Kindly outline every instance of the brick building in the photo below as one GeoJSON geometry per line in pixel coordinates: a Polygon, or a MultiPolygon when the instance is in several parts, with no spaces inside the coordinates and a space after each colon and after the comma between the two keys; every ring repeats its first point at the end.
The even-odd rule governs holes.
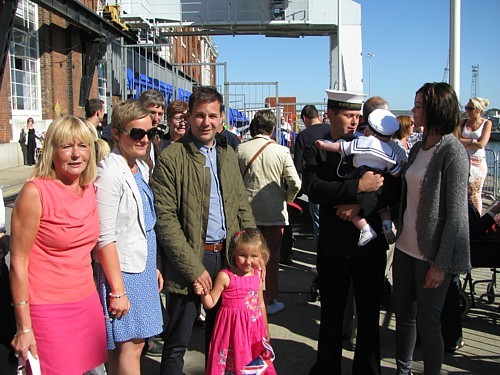
{"type": "Polygon", "coordinates": [[[210,37],[194,35],[184,36],[168,36],[156,40],[157,45],[169,43],[169,47],[148,48],[149,40],[141,40],[141,30],[131,29],[100,16],[104,4],[94,0],[71,0],[66,4],[54,2],[19,0],[14,18],[8,53],[0,88],[0,169],[23,165],[23,157],[19,143],[19,137],[28,117],[34,118],[36,131],[44,132],[53,119],[66,114],[84,116],[84,101],[90,97],[96,97],[104,101],[109,113],[113,103],[128,97],[138,97],[142,91],[151,88],[164,90],[169,101],[175,99],[187,100],[193,87],[199,84],[215,84],[215,70],[211,67],[203,67],[204,62],[215,63],[217,56],[210,37]],[[187,63],[196,63],[200,66],[182,66],[187,63]]]}

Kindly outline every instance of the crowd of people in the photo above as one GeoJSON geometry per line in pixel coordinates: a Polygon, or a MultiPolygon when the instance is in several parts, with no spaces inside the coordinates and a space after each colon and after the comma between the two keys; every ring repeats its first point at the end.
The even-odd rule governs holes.
{"type": "MultiPolygon", "coordinates": [[[[146,90],[139,100],[130,99],[114,105],[110,125],[106,124],[103,102],[92,98],[85,107],[85,119],[66,115],[54,121],[46,132],[43,152],[30,180],[23,186],[12,211],[10,283],[16,330],[11,344],[17,356],[28,361],[28,353],[39,359],[43,374],[140,374],[141,353],[152,350],[161,356],[160,374],[182,375],[187,347],[202,304],[205,309],[206,374],[240,373],[258,358],[263,373],[274,374],[272,342],[266,316],[278,313],[286,307],[278,298],[280,247],[285,226],[289,225],[287,206],[300,194],[307,194],[314,227],[318,282],[321,287],[321,314],[316,361],[309,374],[341,374],[345,316],[354,295],[357,332],[352,374],[381,374],[379,325],[380,303],[388,268],[392,263],[396,317],[396,361],[398,374],[411,374],[413,350],[418,333],[422,342],[425,374],[440,374],[445,346],[441,332],[441,315],[449,287],[458,275],[471,271],[468,192],[479,213],[482,207],[475,194],[484,174],[484,151],[492,124],[481,116],[488,100],[473,97],[466,106],[467,120],[460,122],[460,105],[452,87],[445,83],[425,83],[415,94],[412,116],[393,116],[385,99],[376,96],[365,101],[362,118],[363,95],[327,89],[327,115],[322,120],[314,106],[305,106],[300,115],[306,127],[296,138],[294,155],[272,138],[277,120],[272,110],[258,110],[250,124],[251,139],[243,143],[223,126],[225,116],[222,95],[212,87],[198,86],[187,102],[173,101],[167,105],[160,91],[146,90]],[[168,128],[163,134],[161,127],[165,115],[168,128]],[[395,242],[394,261],[388,249],[395,242]]],[[[9,250],[0,225],[1,254],[9,250]]]]}

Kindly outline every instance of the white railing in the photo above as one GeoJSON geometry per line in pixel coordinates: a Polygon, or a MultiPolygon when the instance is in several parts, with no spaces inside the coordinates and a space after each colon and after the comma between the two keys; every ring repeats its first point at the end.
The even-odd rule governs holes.
{"type": "Polygon", "coordinates": [[[482,195],[491,199],[496,200],[500,199],[500,181],[499,183],[500,175],[500,153],[492,149],[485,148],[488,171],[483,188],[482,195]]]}

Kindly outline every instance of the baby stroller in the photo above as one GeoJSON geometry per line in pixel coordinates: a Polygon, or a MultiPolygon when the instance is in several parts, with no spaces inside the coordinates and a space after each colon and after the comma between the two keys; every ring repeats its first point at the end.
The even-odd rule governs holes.
{"type": "Polygon", "coordinates": [[[476,280],[474,281],[471,273],[468,273],[463,281],[460,293],[460,303],[462,314],[462,318],[466,316],[471,307],[476,307],[475,298],[476,293],[475,288],[476,284],[483,283],[487,283],[486,293],[479,296],[479,305],[485,300],[489,303],[494,303],[496,297],[500,297],[496,290],[496,276],[499,272],[500,264],[500,254],[498,250],[500,247],[500,241],[498,238],[490,237],[471,241],[471,262],[473,268],[490,268],[492,273],[490,279],[476,280]],[[467,286],[469,290],[467,294],[467,286]]]}
{"type": "Polygon", "coordinates": [[[311,296],[311,300],[312,302],[316,302],[320,300],[320,290],[319,277],[316,269],[313,269],[313,274],[315,274],[315,277],[311,285],[310,290],[311,296]]]}

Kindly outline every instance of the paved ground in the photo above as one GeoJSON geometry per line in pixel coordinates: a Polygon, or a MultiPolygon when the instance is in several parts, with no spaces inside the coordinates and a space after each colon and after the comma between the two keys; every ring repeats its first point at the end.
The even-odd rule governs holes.
{"type": "Polygon", "coordinates": [[[0,187],[3,191],[3,197],[9,197],[18,193],[23,184],[27,181],[34,167],[30,166],[22,166],[18,167],[5,169],[0,170],[0,187]]]}
{"type": "MultiPolygon", "coordinates": [[[[269,321],[272,338],[272,343],[277,355],[275,364],[278,374],[295,375],[305,375],[315,360],[320,307],[320,302],[311,302],[309,290],[314,277],[311,270],[315,257],[311,250],[312,240],[308,238],[301,238],[296,241],[294,249],[294,266],[283,266],[280,273],[280,298],[286,305],[285,311],[269,317],[269,321]]],[[[463,323],[466,346],[453,355],[446,353],[442,374],[469,374],[496,375],[500,374],[500,317],[497,299],[494,304],[483,305],[482,308],[472,308],[463,323]]],[[[395,325],[394,314],[391,308],[391,298],[389,298],[387,307],[382,308],[380,317],[381,331],[382,374],[395,374],[395,325]]],[[[190,375],[203,375],[203,358],[202,352],[203,330],[195,328],[186,359],[185,374],[190,375]]],[[[143,361],[143,374],[157,374],[159,366],[155,359],[145,357],[143,361]]],[[[344,349],[343,374],[351,374],[353,352],[344,349]]],[[[417,348],[415,354],[414,375],[423,373],[421,349],[417,348]]],[[[475,279],[491,277],[490,269],[475,269],[473,275],[475,279]]],[[[476,293],[484,293],[485,289],[484,284],[477,284],[476,293]]]]}
{"type": "MultiPolygon", "coordinates": [[[[310,287],[314,276],[312,272],[315,260],[310,233],[310,225],[306,219],[307,212],[301,216],[294,218],[296,237],[293,254],[294,266],[283,266],[280,271],[280,298],[286,305],[285,311],[269,317],[272,341],[277,357],[275,363],[278,373],[288,375],[305,375],[315,360],[320,307],[320,302],[311,302],[310,287]]],[[[500,317],[499,308],[500,296],[491,304],[483,304],[472,309],[463,321],[466,346],[453,355],[445,354],[442,374],[469,374],[496,375],[500,374],[500,317]]],[[[381,336],[382,374],[395,374],[394,314],[391,308],[391,297],[388,297],[381,309],[381,336]]],[[[6,187],[5,191],[10,192],[6,200],[7,208],[7,228],[10,228],[10,214],[14,198],[11,194],[16,194],[19,189],[20,182],[25,181],[31,169],[29,166],[0,171],[0,186],[6,187]]],[[[202,375],[204,362],[203,347],[203,330],[195,327],[189,348],[185,358],[185,375],[202,375]]],[[[8,351],[6,345],[0,344],[0,375],[15,374],[15,366],[7,361],[8,351]]],[[[159,374],[159,363],[157,358],[142,357],[142,374],[159,374]]],[[[344,350],[343,374],[351,374],[353,352],[344,350]]],[[[421,349],[416,348],[415,354],[414,375],[423,373],[421,349]]],[[[491,270],[482,268],[473,270],[473,279],[491,279],[491,270]]],[[[476,284],[476,292],[475,301],[485,291],[486,283],[476,284]]]]}

